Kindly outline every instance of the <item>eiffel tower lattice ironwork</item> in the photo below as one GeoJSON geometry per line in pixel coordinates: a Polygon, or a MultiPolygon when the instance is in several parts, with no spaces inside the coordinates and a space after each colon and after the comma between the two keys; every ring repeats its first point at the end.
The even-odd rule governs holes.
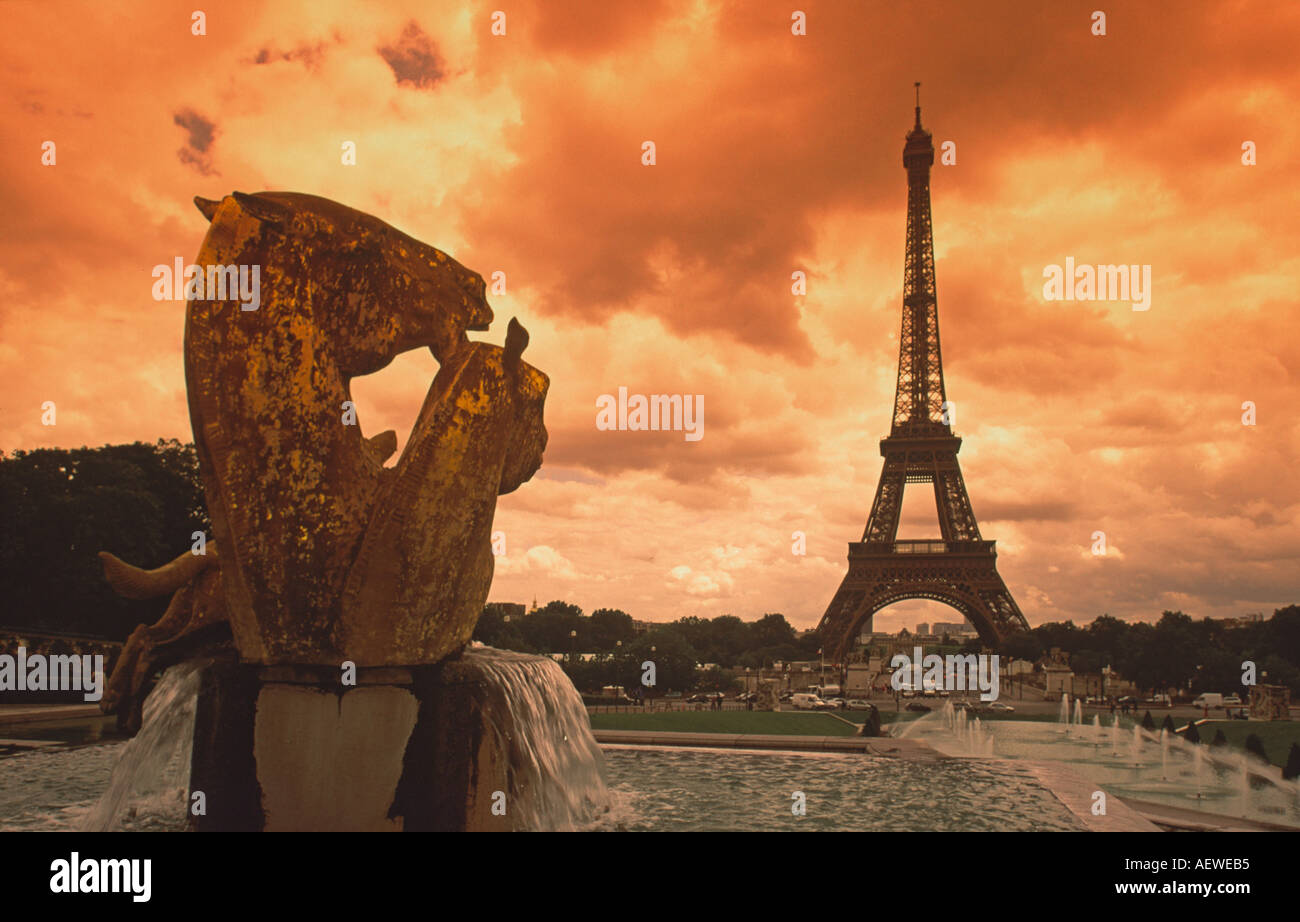
{"type": "Polygon", "coordinates": [[[884,462],[871,512],[861,542],[849,543],[848,572],[818,627],[827,653],[843,660],[857,635],[869,627],[875,611],[905,599],[928,599],[948,604],[963,614],[976,628],[982,640],[993,645],[1009,634],[1029,627],[996,567],[995,541],[982,539],[956,457],[962,440],[952,433],[950,408],[945,397],[939,338],[929,183],[934,156],[931,134],[921,127],[918,83],[916,122],[905,143],[903,159],[908,178],[907,235],[897,388],[890,435],[879,442],[884,462]],[[941,540],[896,541],[905,485],[927,482],[933,484],[941,535],[941,540]]]}

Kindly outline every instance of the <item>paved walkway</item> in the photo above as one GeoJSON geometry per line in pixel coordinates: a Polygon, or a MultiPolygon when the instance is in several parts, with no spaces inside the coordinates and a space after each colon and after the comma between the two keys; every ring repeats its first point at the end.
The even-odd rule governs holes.
{"type": "Polygon", "coordinates": [[[939,761],[945,757],[923,742],[907,739],[745,734],[729,734],[659,731],[625,730],[593,730],[597,743],[660,746],[688,746],[706,748],[729,748],[798,751],[853,752],[919,761],[939,761]]]}

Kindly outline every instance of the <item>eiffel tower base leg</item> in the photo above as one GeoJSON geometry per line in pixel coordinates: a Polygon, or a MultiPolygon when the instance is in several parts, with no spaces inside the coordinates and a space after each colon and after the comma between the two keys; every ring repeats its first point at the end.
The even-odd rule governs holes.
{"type": "Polygon", "coordinates": [[[1028,629],[1027,623],[997,570],[993,542],[898,541],[882,544],[850,544],[849,571],[822,619],[820,629],[828,654],[842,660],[854,644],[858,634],[877,611],[893,603],[910,599],[925,599],[945,603],[958,611],[976,628],[982,641],[993,647],[1010,635],[1028,629]]]}

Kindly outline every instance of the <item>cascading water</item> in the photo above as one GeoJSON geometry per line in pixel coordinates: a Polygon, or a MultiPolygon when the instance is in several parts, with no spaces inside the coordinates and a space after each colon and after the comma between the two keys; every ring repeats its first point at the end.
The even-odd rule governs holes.
{"type": "Polygon", "coordinates": [[[144,704],[142,727],[139,733],[126,744],[113,770],[106,791],[84,820],[82,827],[84,831],[184,829],[186,823],[191,751],[201,664],[189,662],[170,667],[158,682],[144,704]]]}
{"type": "Polygon", "coordinates": [[[509,754],[511,787],[508,797],[518,828],[537,830],[572,830],[590,825],[609,809],[610,797],[606,786],[604,758],[594,738],[582,699],[562,669],[553,660],[474,645],[463,654],[492,678],[484,708],[485,720],[509,754]]]}
{"type": "Polygon", "coordinates": [[[1082,726],[1083,722],[1082,699],[1075,698],[1074,703],[1074,723],[1082,726]]]}
{"type": "MultiPolygon", "coordinates": [[[[589,827],[609,811],[610,799],[605,780],[604,759],[594,737],[580,696],[564,672],[552,660],[475,645],[463,654],[487,675],[482,703],[485,725],[497,738],[500,751],[508,753],[510,788],[507,795],[516,829],[565,830],[589,827]]],[[[141,732],[124,745],[104,794],[82,823],[84,831],[131,830],[179,830],[187,828],[190,762],[201,664],[187,663],[169,668],[145,702],[141,732]]]]}
{"type": "Polygon", "coordinates": [[[1069,697],[1068,693],[1063,692],[1060,704],[1059,721],[1065,728],[1065,732],[1069,734],[1069,726],[1070,714],[1069,697]]]}
{"type": "Polygon", "coordinates": [[[1112,748],[1112,755],[1118,757],[1119,752],[1120,719],[1118,714],[1116,714],[1113,721],[1111,734],[1112,748]]]}

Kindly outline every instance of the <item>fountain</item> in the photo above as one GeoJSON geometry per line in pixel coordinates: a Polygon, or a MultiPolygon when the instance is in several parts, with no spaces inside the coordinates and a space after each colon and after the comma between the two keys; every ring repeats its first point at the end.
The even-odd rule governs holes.
{"type": "Polygon", "coordinates": [[[1065,735],[1069,735],[1070,715],[1070,706],[1068,693],[1063,692],[1060,704],[1059,717],[1059,721],[1063,726],[1065,735]]]}
{"type": "Polygon", "coordinates": [[[1209,822],[1231,826],[1236,818],[1300,829],[1300,781],[1283,778],[1281,769],[1242,752],[1208,747],[1166,730],[1156,737],[1135,724],[1127,751],[1121,747],[1121,721],[1117,715],[1110,726],[1110,744],[1107,748],[1099,715],[1094,715],[1094,733],[1067,735],[1050,723],[1010,720],[985,723],[971,719],[968,731],[964,728],[963,715],[945,707],[942,719],[925,717],[910,723],[905,735],[924,740],[951,757],[987,757],[997,753],[997,758],[1069,765],[1095,785],[1121,797],[1201,811],[1209,822]],[[1160,745],[1160,758],[1156,760],[1147,743],[1160,745]]]}
{"type": "Polygon", "coordinates": [[[1082,726],[1083,722],[1082,699],[1076,698],[1074,701],[1074,723],[1078,725],[1082,726]]]}
{"type": "Polygon", "coordinates": [[[275,192],[194,201],[211,225],[196,262],[201,266],[262,266],[259,306],[241,311],[212,291],[187,299],[185,363],[191,417],[213,537],[159,570],[143,571],[102,553],[106,579],[122,594],[138,598],[174,593],[163,619],[132,634],[109,681],[101,706],[136,731],[89,826],[120,826],[128,801],[162,777],[162,794],[181,805],[195,830],[559,829],[580,827],[606,804],[602,762],[577,691],[553,660],[470,646],[470,638],[489,591],[494,563],[490,539],[496,497],[521,487],[539,468],[548,436],[541,417],[549,378],[521,359],[529,334],[512,319],[504,347],[467,339],[468,330],[487,330],[493,318],[482,277],[374,217],[315,196],[275,192]],[[427,346],[440,365],[404,451],[392,468],[384,465],[398,445],[394,432],[363,438],[350,395],[349,380],[382,369],[399,353],[427,346]],[[151,694],[152,675],[167,672],[151,694]]]}

